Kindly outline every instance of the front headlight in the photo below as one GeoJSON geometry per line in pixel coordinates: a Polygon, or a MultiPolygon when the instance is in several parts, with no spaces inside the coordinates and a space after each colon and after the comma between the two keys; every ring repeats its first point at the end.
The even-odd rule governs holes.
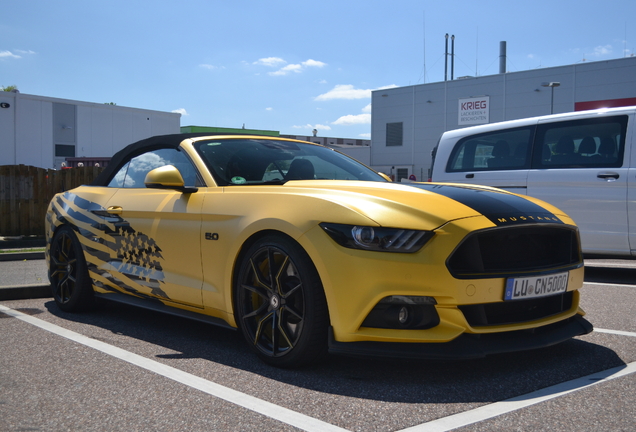
{"type": "Polygon", "coordinates": [[[413,230],[394,228],[349,225],[330,223],[321,223],[320,225],[326,233],[328,233],[332,239],[342,246],[349,248],[376,251],[406,253],[414,253],[421,249],[434,235],[433,231],[413,230]]]}

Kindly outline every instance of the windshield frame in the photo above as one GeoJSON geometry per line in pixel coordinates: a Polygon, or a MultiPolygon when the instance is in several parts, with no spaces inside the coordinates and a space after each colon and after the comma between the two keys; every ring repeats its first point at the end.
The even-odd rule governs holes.
{"type": "Polygon", "coordinates": [[[292,180],[342,180],[387,182],[385,178],[370,168],[347,155],[331,148],[317,144],[295,140],[254,137],[243,137],[229,138],[225,137],[217,139],[212,138],[195,141],[193,147],[219,186],[280,185],[292,180]],[[299,165],[305,167],[298,170],[299,165]]]}

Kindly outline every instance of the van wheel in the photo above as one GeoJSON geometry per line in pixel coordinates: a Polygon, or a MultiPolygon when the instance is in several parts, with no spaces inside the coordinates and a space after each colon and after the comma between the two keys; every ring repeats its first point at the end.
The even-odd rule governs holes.
{"type": "Polygon", "coordinates": [[[324,358],[327,353],[328,323],[328,313],[323,288],[316,270],[308,255],[298,244],[289,238],[278,235],[270,235],[259,240],[248,249],[240,263],[234,291],[235,317],[241,331],[250,346],[263,361],[277,367],[299,367],[324,358]]]}

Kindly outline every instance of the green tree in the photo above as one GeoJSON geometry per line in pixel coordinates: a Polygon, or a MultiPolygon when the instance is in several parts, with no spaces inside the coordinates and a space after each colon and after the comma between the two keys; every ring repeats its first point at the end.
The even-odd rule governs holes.
{"type": "Polygon", "coordinates": [[[2,86],[0,87],[0,91],[9,92],[14,90],[18,90],[17,86],[15,85],[11,85],[9,86],[2,86]]]}

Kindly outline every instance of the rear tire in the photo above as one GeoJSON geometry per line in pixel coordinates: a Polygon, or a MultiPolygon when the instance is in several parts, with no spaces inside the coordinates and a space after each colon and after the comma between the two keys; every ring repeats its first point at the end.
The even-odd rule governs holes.
{"type": "Polygon", "coordinates": [[[89,276],[86,262],[81,245],[74,230],[66,225],[59,228],[53,238],[50,249],[49,266],[48,273],[54,300],[60,309],[67,312],[78,312],[90,309],[94,303],[94,294],[89,276]]]}
{"type": "Polygon", "coordinates": [[[322,285],[318,273],[306,252],[293,240],[281,235],[269,235],[259,240],[248,249],[241,260],[234,289],[235,318],[242,333],[249,345],[263,361],[273,366],[285,368],[300,367],[326,358],[329,320],[327,305],[322,285]]]}

